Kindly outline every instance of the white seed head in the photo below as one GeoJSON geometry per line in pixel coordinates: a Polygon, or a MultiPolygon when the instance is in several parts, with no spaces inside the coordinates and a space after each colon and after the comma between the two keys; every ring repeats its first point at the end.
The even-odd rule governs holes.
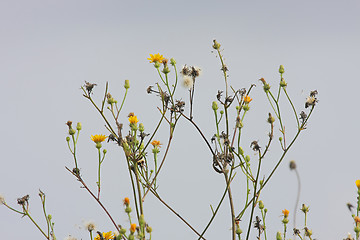
{"type": "Polygon", "coordinates": [[[188,76],[184,76],[183,79],[183,86],[190,89],[193,87],[194,82],[192,77],[188,76]]]}
{"type": "Polygon", "coordinates": [[[96,224],[92,221],[86,221],[84,224],[85,228],[90,232],[96,229],[96,224]]]}

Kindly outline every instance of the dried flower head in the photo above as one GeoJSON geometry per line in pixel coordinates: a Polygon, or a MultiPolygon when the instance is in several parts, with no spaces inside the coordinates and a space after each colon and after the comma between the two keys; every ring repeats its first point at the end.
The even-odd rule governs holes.
{"type": "Polygon", "coordinates": [[[0,194],[0,205],[2,205],[6,203],[5,200],[4,196],[0,194]]]}
{"type": "Polygon", "coordinates": [[[254,141],[252,142],[251,143],[250,148],[253,147],[251,148],[255,151],[259,151],[261,147],[259,146],[258,141],[254,141]]]}
{"type": "Polygon", "coordinates": [[[287,218],[289,214],[289,210],[286,209],[282,210],[282,211],[284,218],[287,218]]]}
{"type": "Polygon", "coordinates": [[[96,226],[94,222],[92,221],[86,221],[84,224],[85,228],[90,232],[96,229],[96,226]]]}
{"type": "Polygon", "coordinates": [[[310,106],[315,106],[318,101],[318,99],[316,97],[317,93],[318,94],[317,90],[312,91],[310,92],[310,96],[308,97],[307,98],[305,104],[305,108],[308,108],[310,106]]]}
{"type": "Polygon", "coordinates": [[[193,87],[194,83],[193,78],[187,75],[183,77],[183,86],[190,89],[193,87]]]}
{"type": "Polygon", "coordinates": [[[86,81],[85,80],[85,85],[84,86],[89,95],[91,94],[92,90],[97,84],[93,84],[86,81]]]}
{"type": "Polygon", "coordinates": [[[158,52],[157,54],[150,54],[150,58],[146,58],[151,61],[150,62],[150,63],[157,62],[162,63],[162,62],[164,58],[162,54],[161,56],[158,52]]]}
{"type": "Polygon", "coordinates": [[[107,137],[108,136],[102,135],[91,135],[91,140],[96,143],[100,143],[104,141],[107,137]]]}

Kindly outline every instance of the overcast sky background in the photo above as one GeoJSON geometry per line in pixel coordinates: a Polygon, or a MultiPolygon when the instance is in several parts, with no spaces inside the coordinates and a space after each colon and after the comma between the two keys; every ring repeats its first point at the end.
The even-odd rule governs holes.
{"type": "MultiPolygon", "coordinates": [[[[88,235],[82,226],[83,221],[94,220],[100,231],[114,230],[112,225],[96,203],[63,166],[73,167],[73,161],[66,144],[67,128],[65,121],[82,122],[83,126],[79,141],[78,158],[84,179],[95,190],[97,159],[97,151],[90,139],[91,134],[107,134],[99,115],[83,97],[80,88],[85,80],[99,84],[94,90],[94,98],[100,102],[107,80],[113,96],[120,100],[124,94],[123,81],[129,78],[131,87],[121,119],[126,124],[129,111],[134,112],[150,133],[159,117],[156,107],[160,100],[155,96],[146,94],[146,88],[158,81],[157,73],[147,59],[150,53],[160,53],[169,58],[174,57],[179,65],[196,65],[202,68],[203,74],[197,83],[194,114],[195,120],[209,139],[215,131],[211,106],[218,89],[224,89],[219,60],[211,50],[212,40],[217,39],[222,45],[226,63],[229,69],[230,84],[236,88],[248,87],[254,83],[258,86],[252,92],[251,109],[244,123],[244,148],[255,162],[255,157],[248,147],[253,139],[265,145],[268,129],[266,118],[270,108],[258,79],[263,77],[275,88],[279,80],[278,68],[281,63],[285,66],[285,79],[288,83],[288,89],[299,112],[303,109],[305,100],[310,90],[318,89],[320,101],[308,125],[261,196],[268,210],[268,239],[274,239],[276,232],[283,229],[281,222],[281,210],[289,208],[291,223],[296,196],[296,175],[287,168],[290,160],[296,160],[301,177],[302,189],[300,202],[310,206],[308,223],[315,239],[342,239],[353,230],[353,221],[346,207],[347,201],[355,204],[356,196],[355,180],[360,178],[360,164],[357,152],[359,145],[359,110],[360,2],[356,0],[338,1],[179,1],[45,1],[34,0],[30,1],[0,1],[0,51],[1,157],[0,192],[9,204],[16,207],[16,198],[30,194],[31,213],[38,219],[42,217],[38,192],[39,188],[47,194],[47,212],[53,214],[57,239],[62,239],[70,234],[80,239],[88,239],[88,235]]],[[[201,232],[211,215],[210,204],[216,205],[224,191],[223,177],[213,171],[211,155],[195,129],[182,119],[176,131],[171,151],[159,179],[161,196],[197,229],[201,232]]],[[[102,168],[103,201],[119,223],[128,228],[129,223],[123,210],[122,199],[128,196],[133,201],[123,153],[115,144],[102,144],[109,151],[102,168]]],[[[150,194],[145,201],[145,216],[154,231],[153,239],[197,239],[193,233],[150,194]]],[[[29,221],[1,206],[0,211],[1,239],[41,239],[41,235],[29,221]]],[[[230,227],[229,208],[226,201],[205,237],[209,239],[230,239],[230,227]]],[[[239,212],[245,192],[244,183],[239,176],[233,183],[234,198],[239,212]]],[[[277,141],[265,161],[262,176],[267,176],[280,153],[277,141]]],[[[291,110],[285,103],[283,111],[290,137],[296,127],[291,110]]],[[[187,90],[179,87],[177,97],[187,100],[187,90]]],[[[167,131],[163,130],[156,138],[162,142],[167,141],[167,131]]],[[[297,221],[299,228],[303,222],[303,215],[299,211],[297,221]]],[[[244,220],[240,225],[245,232],[248,222],[244,220]]],[[[280,136],[277,130],[275,140],[280,136]]]]}

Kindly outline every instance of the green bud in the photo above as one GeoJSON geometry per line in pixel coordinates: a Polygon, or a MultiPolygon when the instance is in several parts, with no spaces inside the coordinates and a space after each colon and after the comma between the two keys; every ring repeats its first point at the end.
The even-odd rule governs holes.
{"type": "Polygon", "coordinates": [[[68,142],[70,141],[70,137],[68,135],[66,138],[67,143],[68,142]]]}
{"type": "Polygon", "coordinates": [[[264,212],[267,213],[268,209],[266,208],[265,207],[264,212]]]}
{"type": "Polygon", "coordinates": [[[259,209],[263,209],[264,208],[264,204],[263,201],[259,201],[259,209]]]}
{"type": "Polygon", "coordinates": [[[79,122],[78,121],[76,129],[79,131],[82,129],[82,124],[79,122]]]}
{"type": "Polygon", "coordinates": [[[102,145],[99,141],[97,144],[96,142],[96,148],[99,149],[103,146],[102,145]]]}
{"type": "Polygon", "coordinates": [[[139,126],[139,131],[142,132],[144,131],[144,127],[143,123],[140,123],[139,126]]]}
{"type": "Polygon", "coordinates": [[[170,71],[170,70],[167,65],[166,65],[162,71],[164,74],[168,74],[170,71]]]}
{"type": "Polygon", "coordinates": [[[145,224],[145,221],[144,216],[142,213],[139,218],[139,224],[142,228],[145,224]]]}
{"type": "Polygon", "coordinates": [[[128,238],[128,240],[134,240],[135,238],[133,234],[130,234],[128,238]]]}
{"type": "Polygon", "coordinates": [[[153,232],[152,231],[152,228],[149,226],[146,227],[146,232],[149,233],[153,232]]]}
{"type": "Polygon", "coordinates": [[[121,228],[119,232],[121,234],[125,234],[126,233],[126,229],[125,228],[121,228]]]}
{"type": "Polygon", "coordinates": [[[243,106],[243,110],[246,112],[247,110],[248,112],[250,108],[248,104],[247,104],[243,106]]]}
{"type": "Polygon", "coordinates": [[[283,65],[280,65],[279,69],[279,73],[282,74],[285,72],[284,67],[283,65]]]}
{"type": "Polygon", "coordinates": [[[221,46],[214,38],[213,42],[213,46],[211,46],[215,49],[219,49],[221,46]]]}
{"type": "Polygon", "coordinates": [[[52,215],[49,214],[48,217],[49,221],[53,220],[52,219],[52,215]]]}
{"type": "Polygon", "coordinates": [[[104,156],[107,152],[107,150],[105,148],[103,151],[104,156]]]}
{"type": "Polygon", "coordinates": [[[127,214],[131,213],[132,210],[131,207],[127,206],[125,209],[125,211],[127,214]]]}
{"type": "Polygon", "coordinates": [[[259,182],[261,187],[263,184],[263,180],[260,180],[259,182]]]}
{"type": "Polygon", "coordinates": [[[241,106],[237,106],[235,107],[238,112],[240,108],[240,107],[241,106]]]}
{"type": "Polygon", "coordinates": [[[222,109],[220,112],[221,115],[225,113],[224,112],[222,109]]]}
{"type": "Polygon", "coordinates": [[[357,225],[354,229],[354,231],[358,234],[360,231],[360,227],[358,226],[357,225]]]}
{"type": "Polygon", "coordinates": [[[218,109],[218,105],[216,101],[213,101],[212,104],[212,109],[215,111],[219,110],[218,109]]]}
{"type": "Polygon", "coordinates": [[[171,58],[170,61],[171,65],[174,65],[172,66],[176,65],[176,62],[174,58],[171,58]]]}
{"type": "Polygon", "coordinates": [[[239,235],[242,233],[242,230],[239,228],[236,229],[236,234],[239,235]]]}
{"type": "Polygon", "coordinates": [[[243,155],[244,153],[244,151],[242,147],[239,147],[239,151],[238,151],[240,155],[243,155]]]}
{"type": "Polygon", "coordinates": [[[279,138],[280,143],[283,139],[282,137],[279,137],[279,138]]]}
{"type": "Polygon", "coordinates": [[[155,69],[156,68],[159,68],[161,66],[161,62],[160,64],[157,60],[154,64],[155,69]]]}
{"type": "Polygon", "coordinates": [[[267,83],[265,83],[263,87],[264,91],[267,92],[270,90],[270,85],[267,83]]]}
{"type": "Polygon", "coordinates": [[[69,135],[73,135],[77,132],[75,130],[71,128],[70,130],[69,128],[69,135]]]}
{"type": "Polygon", "coordinates": [[[267,118],[268,123],[272,124],[275,120],[275,119],[271,114],[270,112],[269,115],[268,120],[267,118]]]}
{"type": "Polygon", "coordinates": [[[276,236],[276,240],[282,240],[282,236],[281,232],[277,232],[276,236]]]}
{"type": "Polygon", "coordinates": [[[281,78],[280,85],[282,87],[286,87],[287,85],[287,84],[284,79],[285,78],[281,78]]]}
{"type": "Polygon", "coordinates": [[[250,160],[250,156],[248,155],[246,155],[245,160],[247,162],[251,161],[250,160]]]}
{"type": "Polygon", "coordinates": [[[124,87],[125,89],[129,89],[130,88],[130,84],[129,80],[125,80],[124,87]]]}
{"type": "Polygon", "coordinates": [[[302,204],[302,208],[300,210],[304,212],[305,213],[309,212],[309,206],[307,206],[304,204],[302,204]]]}

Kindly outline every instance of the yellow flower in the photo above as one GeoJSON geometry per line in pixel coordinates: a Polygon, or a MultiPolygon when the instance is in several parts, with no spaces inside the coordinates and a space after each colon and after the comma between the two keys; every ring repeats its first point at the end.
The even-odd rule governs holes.
{"type": "Polygon", "coordinates": [[[134,223],[132,224],[131,225],[130,229],[131,233],[134,233],[136,229],[136,224],[134,223]]]}
{"type": "MultiPolygon", "coordinates": [[[[102,233],[103,237],[103,239],[108,240],[110,240],[114,238],[115,236],[113,232],[111,231],[107,232],[104,232],[102,233]]],[[[101,239],[99,235],[98,235],[93,239],[95,240],[99,240],[101,239]]]]}
{"type": "Polygon", "coordinates": [[[161,145],[160,141],[154,140],[150,143],[154,146],[152,147],[157,147],[161,145]]]}
{"type": "Polygon", "coordinates": [[[360,217],[356,216],[355,215],[354,220],[357,226],[360,222],[360,217]]]}
{"type": "Polygon", "coordinates": [[[162,54],[161,56],[158,52],[157,54],[150,54],[150,58],[146,58],[151,61],[150,62],[150,63],[155,62],[163,63],[162,62],[164,58],[162,54]]]}
{"type": "Polygon", "coordinates": [[[123,201],[124,205],[128,206],[130,203],[130,201],[128,197],[125,197],[123,201]]]}
{"type": "Polygon", "coordinates": [[[136,124],[138,121],[137,117],[134,115],[132,117],[131,115],[128,119],[131,124],[136,124]]]}
{"type": "Polygon", "coordinates": [[[91,135],[91,140],[95,142],[96,143],[100,143],[104,141],[107,137],[104,135],[93,135],[95,136],[91,135]]]}
{"type": "Polygon", "coordinates": [[[285,209],[281,212],[284,214],[284,218],[287,218],[289,214],[289,210],[285,209]]]}
{"type": "Polygon", "coordinates": [[[360,189],[360,180],[356,180],[355,182],[356,186],[360,189]]]}
{"type": "Polygon", "coordinates": [[[246,103],[250,103],[252,100],[252,98],[247,95],[244,97],[244,102],[246,103]]]}

